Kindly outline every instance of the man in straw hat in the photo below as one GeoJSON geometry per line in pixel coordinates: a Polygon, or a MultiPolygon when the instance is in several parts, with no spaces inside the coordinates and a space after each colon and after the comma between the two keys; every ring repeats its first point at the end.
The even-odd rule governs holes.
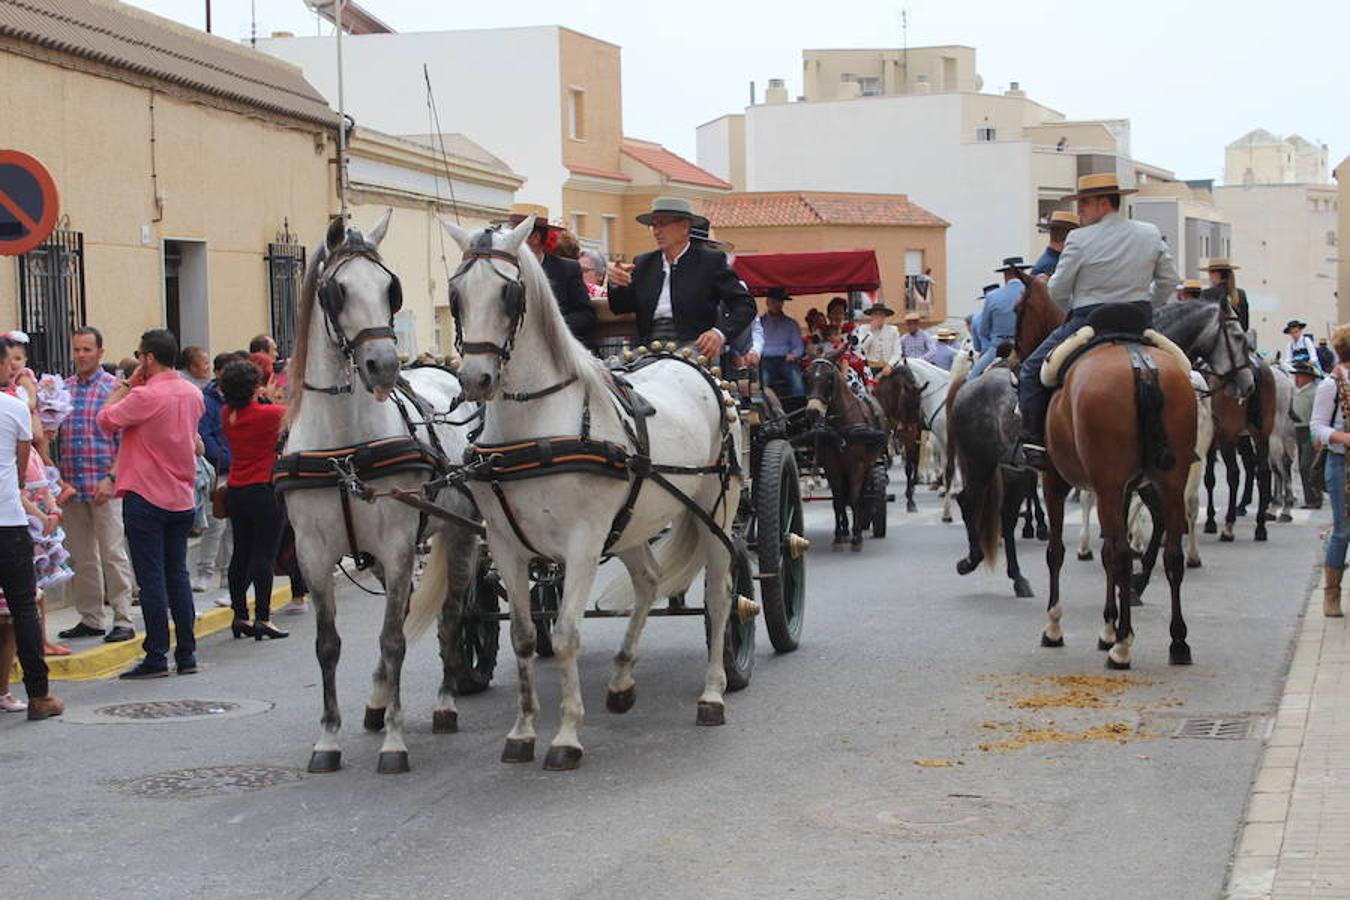
{"type": "Polygon", "coordinates": [[[953,345],[959,336],[957,332],[949,327],[944,326],[937,329],[934,335],[937,345],[927,358],[927,361],[945,370],[950,370],[957,354],[957,350],[953,345]]]}
{"type": "Polygon", "coordinates": [[[1041,365],[1058,344],[1084,325],[1095,308],[1108,303],[1129,303],[1137,307],[1151,324],[1153,307],[1165,303],[1178,280],[1173,257],[1157,226],[1120,216],[1121,197],[1135,191],[1122,189],[1114,172],[1081,176],[1073,197],[1082,226],[1069,232],[1054,275],[1048,280],[1049,295],[1062,307],[1069,307],[1068,319],[1022,362],[1019,395],[1023,429],[1022,449],[1026,465],[1045,469],[1044,420],[1051,393],[1040,382],[1041,365]]]}
{"type": "Polygon", "coordinates": [[[651,210],[636,217],[639,223],[650,226],[658,250],[639,255],[631,269],[613,264],[609,271],[609,305],[614,314],[636,314],[640,340],[676,340],[697,345],[699,353],[711,360],[717,360],[725,343],[740,336],[756,316],[756,306],[747,289],[730,266],[724,253],[690,239],[691,227],[697,219],[688,200],[672,197],[658,197],[652,203],[651,210]]]}
{"type": "Polygon", "coordinates": [[[532,214],[535,218],[535,226],[525,243],[540,262],[549,281],[554,297],[570,331],[579,341],[588,342],[599,319],[590,300],[590,293],[583,278],[580,264],[575,260],[557,256],[553,251],[559,236],[563,230],[560,226],[549,222],[547,208],[537,204],[518,203],[513,205],[505,223],[514,228],[532,214]]]}
{"type": "Polygon", "coordinates": [[[1240,267],[1233,264],[1226,258],[1216,257],[1208,260],[1200,269],[1208,274],[1210,285],[1201,294],[1202,298],[1225,302],[1238,318],[1244,332],[1250,331],[1249,312],[1245,290],[1237,287],[1235,273],[1240,267]]]}
{"type": "Polygon", "coordinates": [[[1316,477],[1313,465],[1315,454],[1312,444],[1311,426],[1312,410],[1318,383],[1321,375],[1312,361],[1296,360],[1289,368],[1295,384],[1289,410],[1295,425],[1295,434],[1298,451],[1298,465],[1304,500],[1302,509],[1320,509],[1322,504],[1320,479],[1316,477]]]}
{"type": "Polygon", "coordinates": [[[858,341],[858,350],[862,355],[866,365],[875,378],[889,374],[894,366],[900,362],[902,356],[900,346],[901,337],[897,328],[886,321],[896,313],[879,301],[866,310],[868,319],[855,330],[858,341]]]}
{"type": "Polygon", "coordinates": [[[909,358],[925,358],[931,351],[936,344],[934,338],[921,328],[922,318],[917,312],[906,313],[903,321],[905,330],[900,339],[900,347],[902,355],[909,358]]]}
{"type": "Polygon", "coordinates": [[[1195,299],[1201,296],[1203,289],[1203,284],[1197,279],[1185,279],[1176,286],[1176,299],[1182,301],[1195,299]]]}
{"type": "Polygon", "coordinates": [[[1080,219],[1076,213],[1056,209],[1049,218],[1038,223],[1038,230],[1048,232],[1049,236],[1048,246],[1031,269],[1032,276],[1041,274],[1052,275],[1056,268],[1069,232],[1080,226],[1080,219]]]}
{"type": "Polygon", "coordinates": [[[983,353],[972,369],[970,377],[977,377],[998,359],[1001,349],[1015,340],[1017,323],[1016,304],[1021,298],[1025,288],[1017,273],[1028,268],[1021,255],[1004,258],[1002,266],[993,271],[1003,274],[1004,284],[987,293],[979,324],[979,343],[983,353]]]}

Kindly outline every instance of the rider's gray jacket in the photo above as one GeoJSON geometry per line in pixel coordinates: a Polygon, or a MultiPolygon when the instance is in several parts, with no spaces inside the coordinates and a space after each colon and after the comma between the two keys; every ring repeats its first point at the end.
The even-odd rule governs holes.
{"type": "Polygon", "coordinates": [[[1178,278],[1172,254],[1159,229],[1152,224],[1124,218],[1117,213],[1110,213],[1094,224],[1070,231],[1056,269],[1048,284],[1050,295],[1062,309],[1072,309],[1112,302],[1132,302],[1148,300],[1156,307],[1167,301],[1173,294],[1178,278]]]}

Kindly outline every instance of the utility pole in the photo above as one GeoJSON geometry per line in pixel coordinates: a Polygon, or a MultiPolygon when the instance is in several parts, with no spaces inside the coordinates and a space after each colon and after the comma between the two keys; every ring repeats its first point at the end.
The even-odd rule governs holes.
{"type": "Polygon", "coordinates": [[[208,34],[212,32],[212,17],[211,0],[205,0],[205,30],[208,34]]]}
{"type": "Polygon", "coordinates": [[[345,112],[342,45],[344,0],[336,0],[336,43],[339,126],[338,131],[338,164],[340,207],[340,213],[345,227],[348,215],[348,183],[347,160],[347,120],[345,112]]]}
{"type": "Polygon", "coordinates": [[[902,29],[902,62],[904,85],[903,93],[907,94],[910,93],[909,83],[908,52],[907,30],[909,17],[909,10],[903,7],[901,11],[902,29]]]}

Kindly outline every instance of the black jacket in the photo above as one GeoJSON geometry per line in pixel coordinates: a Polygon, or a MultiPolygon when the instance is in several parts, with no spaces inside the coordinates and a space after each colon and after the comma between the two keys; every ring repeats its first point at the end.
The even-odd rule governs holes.
{"type": "MultiPolygon", "coordinates": [[[[757,312],[754,300],[728,263],[725,254],[692,241],[673,269],[671,275],[671,305],[677,336],[680,341],[692,341],[710,328],[717,327],[730,342],[751,324],[757,312]]],[[[616,314],[636,314],[639,337],[644,342],[649,339],[657,303],[665,278],[661,251],[657,250],[637,256],[628,287],[610,286],[608,297],[610,309],[616,314]]]]}
{"type": "Polygon", "coordinates": [[[560,310],[570,331],[579,341],[588,342],[597,323],[598,318],[590,299],[589,293],[583,280],[579,262],[545,253],[542,263],[560,310]]]}
{"type": "MultiPolygon", "coordinates": [[[[1243,332],[1250,330],[1249,317],[1249,308],[1245,289],[1237,288],[1238,304],[1233,310],[1239,320],[1243,332]]],[[[1211,285],[1202,291],[1201,298],[1216,301],[1227,302],[1228,298],[1227,286],[1221,285],[1211,285]]]]}

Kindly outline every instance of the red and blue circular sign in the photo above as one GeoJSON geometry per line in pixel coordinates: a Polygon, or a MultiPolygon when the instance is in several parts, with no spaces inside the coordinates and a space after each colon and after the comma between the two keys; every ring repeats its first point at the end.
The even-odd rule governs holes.
{"type": "Polygon", "coordinates": [[[34,249],[45,241],[56,225],[59,207],[58,193],[52,176],[43,164],[29,154],[13,150],[0,150],[0,255],[21,255],[34,249]]]}

